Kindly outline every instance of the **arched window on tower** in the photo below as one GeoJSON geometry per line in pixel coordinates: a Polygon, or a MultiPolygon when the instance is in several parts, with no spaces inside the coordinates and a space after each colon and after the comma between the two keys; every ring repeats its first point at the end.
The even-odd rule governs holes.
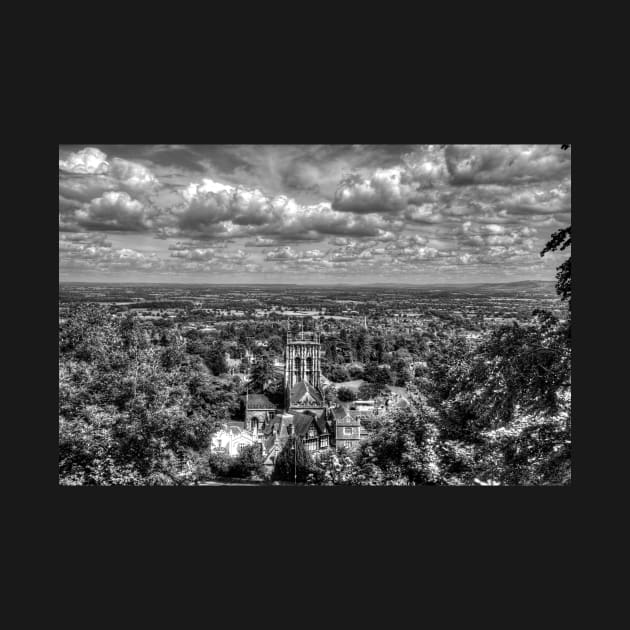
{"type": "Polygon", "coordinates": [[[313,367],[313,361],[312,357],[307,357],[306,360],[306,370],[308,373],[312,373],[313,367]]]}
{"type": "Polygon", "coordinates": [[[296,371],[299,372],[301,369],[301,357],[295,357],[294,362],[294,366],[296,371]]]}

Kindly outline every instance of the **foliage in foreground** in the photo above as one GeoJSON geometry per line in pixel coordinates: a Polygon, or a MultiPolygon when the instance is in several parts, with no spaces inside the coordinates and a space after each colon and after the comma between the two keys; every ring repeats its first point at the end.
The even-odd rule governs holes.
{"type": "MultiPolygon", "coordinates": [[[[447,338],[434,345],[427,358],[427,367],[415,380],[421,395],[412,405],[378,430],[353,457],[330,454],[317,461],[310,478],[311,483],[369,485],[565,485],[571,484],[571,318],[561,321],[548,312],[539,310],[528,325],[503,326],[489,334],[478,346],[472,347],[462,338],[447,338]]],[[[571,291],[570,258],[558,267],[556,292],[570,307],[571,291]]],[[[570,245],[570,227],[555,233],[541,254],[558,249],[562,250],[570,245]]]]}
{"type": "Polygon", "coordinates": [[[209,446],[212,433],[223,422],[228,420],[237,403],[236,395],[230,385],[212,375],[202,359],[185,352],[183,341],[171,332],[153,340],[132,315],[116,321],[98,306],[81,304],[59,331],[59,478],[62,485],[138,485],[191,483],[202,460],[201,455],[209,446]]]}

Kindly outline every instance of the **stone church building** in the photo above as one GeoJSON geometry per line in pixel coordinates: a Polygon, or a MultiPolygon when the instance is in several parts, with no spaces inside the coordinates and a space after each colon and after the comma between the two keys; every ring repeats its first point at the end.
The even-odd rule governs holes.
{"type": "Polygon", "coordinates": [[[338,406],[333,409],[325,403],[322,387],[321,365],[322,351],[318,332],[301,332],[297,334],[287,333],[284,360],[284,409],[279,409],[263,394],[248,394],[242,397],[243,429],[251,435],[254,442],[260,443],[267,467],[272,467],[278,454],[290,436],[294,434],[301,438],[307,450],[314,456],[333,448],[341,447],[350,448],[358,444],[360,432],[358,421],[352,418],[344,407],[338,406]]]}

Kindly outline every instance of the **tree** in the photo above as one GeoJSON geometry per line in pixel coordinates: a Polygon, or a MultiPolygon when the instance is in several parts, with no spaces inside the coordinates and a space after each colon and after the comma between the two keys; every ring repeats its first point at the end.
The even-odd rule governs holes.
{"type": "Polygon", "coordinates": [[[219,452],[212,452],[208,454],[207,463],[208,470],[211,475],[215,477],[223,477],[228,475],[233,460],[227,453],[219,452]]]}
{"type": "Polygon", "coordinates": [[[361,485],[432,485],[442,483],[439,450],[439,431],[436,414],[423,406],[415,410],[398,411],[391,423],[383,426],[376,434],[360,447],[356,461],[357,470],[355,480],[361,485]]]}
{"type": "Polygon", "coordinates": [[[384,385],[392,383],[392,374],[390,369],[384,366],[379,366],[375,363],[370,363],[365,370],[364,378],[370,383],[376,383],[384,385]]]}
{"type": "Polygon", "coordinates": [[[274,469],[272,475],[272,480],[287,481],[292,481],[296,480],[300,483],[305,483],[313,469],[313,462],[311,456],[306,450],[302,441],[299,437],[290,436],[277,457],[274,465],[274,469]]]}
{"type": "Polygon", "coordinates": [[[284,351],[284,346],[281,338],[277,335],[272,335],[268,340],[268,350],[273,354],[278,355],[282,355],[284,351]]]}
{"type": "Polygon", "coordinates": [[[100,484],[180,484],[193,482],[197,458],[209,445],[213,431],[222,423],[228,420],[235,405],[235,394],[230,386],[214,379],[201,359],[184,352],[184,341],[174,334],[168,333],[164,346],[151,343],[153,327],[131,316],[115,320],[97,306],[82,306],[72,313],[60,330],[59,383],[59,467],[60,483],[100,484]]]}
{"type": "MultiPolygon", "coordinates": [[[[571,479],[571,372],[570,319],[562,323],[550,311],[536,310],[528,324],[504,326],[493,331],[475,348],[470,347],[461,339],[444,339],[435,344],[427,359],[427,370],[422,385],[429,402],[437,410],[441,444],[439,451],[442,479],[447,484],[471,483],[475,478],[486,484],[569,484],[571,479]]],[[[571,302],[570,259],[558,267],[556,290],[561,299],[571,302]]],[[[570,227],[554,233],[542,252],[561,250],[570,245],[570,227]]]]}
{"type": "Polygon", "coordinates": [[[349,402],[353,401],[357,399],[356,393],[351,389],[347,387],[340,387],[337,392],[337,397],[339,401],[344,402],[349,402]]]}
{"type": "Polygon", "coordinates": [[[375,398],[388,389],[386,385],[381,383],[362,383],[358,390],[358,397],[363,400],[375,398]]]}
{"type": "Polygon", "coordinates": [[[320,485],[350,485],[354,483],[355,469],[355,465],[351,455],[340,448],[337,452],[330,450],[322,454],[314,463],[311,471],[307,479],[308,483],[320,485]]]}
{"type": "Polygon", "coordinates": [[[253,444],[242,449],[239,454],[234,460],[228,471],[229,476],[244,478],[261,477],[264,473],[264,459],[261,448],[259,444],[253,444]]]}
{"type": "Polygon", "coordinates": [[[328,376],[331,381],[339,383],[349,380],[349,375],[346,369],[342,366],[338,365],[334,365],[330,370],[328,376]]]}
{"type": "Polygon", "coordinates": [[[362,379],[364,376],[364,369],[361,367],[354,365],[353,365],[348,368],[348,372],[351,379],[362,379]]]}
{"type": "Polygon", "coordinates": [[[253,390],[262,393],[264,393],[272,389],[276,390],[272,387],[276,380],[276,376],[273,365],[273,361],[269,355],[263,354],[258,359],[254,365],[251,372],[251,386],[253,390]]]}
{"type": "MultiPolygon", "coordinates": [[[[571,304],[571,258],[570,256],[557,268],[556,279],[556,290],[561,299],[568,301],[569,309],[571,304]]],[[[540,253],[541,257],[545,255],[545,253],[553,251],[562,251],[571,245],[571,226],[567,226],[569,227],[558,230],[552,234],[548,242],[540,253]]]]}
{"type": "Polygon", "coordinates": [[[361,331],[356,338],[354,345],[357,360],[361,362],[366,362],[371,359],[372,351],[372,340],[366,331],[361,331]]]}

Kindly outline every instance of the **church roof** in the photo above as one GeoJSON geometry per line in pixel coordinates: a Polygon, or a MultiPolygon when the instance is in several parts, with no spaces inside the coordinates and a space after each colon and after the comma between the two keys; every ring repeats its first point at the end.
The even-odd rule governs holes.
{"type": "Polygon", "coordinates": [[[242,396],[241,399],[243,403],[247,405],[247,409],[276,409],[276,405],[275,405],[263,394],[250,394],[247,396],[242,396]]]}
{"type": "Polygon", "coordinates": [[[301,436],[306,435],[312,424],[314,424],[319,435],[328,432],[328,429],[325,418],[320,418],[314,415],[304,413],[292,413],[294,418],[293,422],[296,435],[301,436]]]}
{"type": "Polygon", "coordinates": [[[292,404],[300,402],[308,395],[319,404],[323,402],[321,394],[309,383],[303,380],[299,380],[292,388],[290,394],[290,400],[292,404]]]}

